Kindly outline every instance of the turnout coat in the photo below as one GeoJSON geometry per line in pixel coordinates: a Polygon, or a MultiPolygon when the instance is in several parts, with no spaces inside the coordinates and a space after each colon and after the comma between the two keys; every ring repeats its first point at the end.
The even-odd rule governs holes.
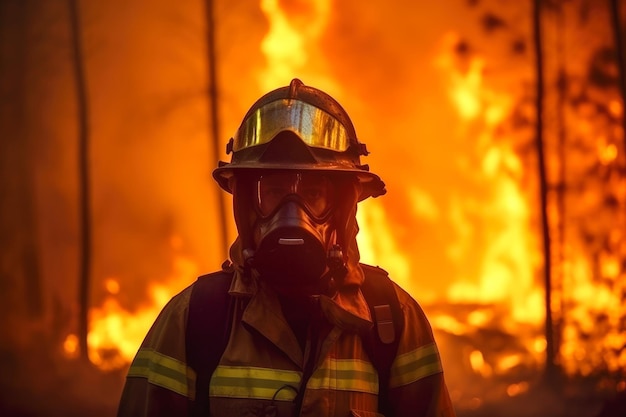
{"type": "MultiPolygon", "coordinates": [[[[284,315],[276,293],[264,283],[245,281],[237,270],[229,290],[234,302],[230,304],[232,320],[228,342],[210,381],[209,392],[196,392],[196,374],[186,359],[186,332],[190,296],[194,283],[170,300],[152,326],[129,369],[118,411],[118,417],[189,416],[191,402],[199,395],[210,395],[210,415],[214,417],[260,416],[279,417],[360,416],[364,417],[383,416],[378,410],[379,377],[365,349],[361,334],[373,325],[372,317],[362,293],[358,287],[335,293],[332,297],[321,295],[313,297],[314,312],[310,328],[316,329],[315,334],[309,333],[303,346],[298,340],[284,315]]],[[[400,335],[397,353],[390,370],[388,396],[392,415],[398,417],[453,417],[454,413],[443,377],[442,365],[429,322],[417,302],[399,286],[394,284],[404,318],[404,328],[400,335]]]]}

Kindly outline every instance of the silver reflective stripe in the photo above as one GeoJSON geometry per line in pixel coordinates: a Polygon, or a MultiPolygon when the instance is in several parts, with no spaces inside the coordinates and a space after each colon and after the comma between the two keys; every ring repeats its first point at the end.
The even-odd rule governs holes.
{"type": "Polygon", "coordinates": [[[346,391],[352,391],[377,394],[379,387],[378,376],[376,371],[371,363],[366,361],[354,359],[342,359],[326,358],[322,365],[314,372],[307,385],[307,389],[322,389],[346,391]]]}
{"type": "Polygon", "coordinates": [[[409,384],[431,375],[442,372],[442,367],[437,347],[434,343],[423,346],[409,352],[397,356],[392,365],[391,369],[389,385],[391,388],[409,384]]]}
{"type": "Polygon", "coordinates": [[[295,398],[301,379],[301,372],[275,369],[253,367],[227,366],[219,365],[216,369],[211,379],[209,392],[211,396],[237,398],[252,398],[259,399],[291,401],[295,398]]]}
{"type": "Polygon", "coordinates": [[[138,377],[147,378],[148,382],[177,393],[191,399],[195,399],[196,373],[182,362],[151,349],[140,348],[135,357],[129,369],[128,374],[129,377],[138,377]]]}

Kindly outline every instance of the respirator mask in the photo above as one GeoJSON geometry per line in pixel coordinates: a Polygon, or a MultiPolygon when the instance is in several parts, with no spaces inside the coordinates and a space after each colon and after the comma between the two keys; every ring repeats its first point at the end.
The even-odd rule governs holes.
{"type": "Polygon", "coordinates": [[[331,227],[333,210],[335,203],[335,191],[332,182],[328,176],[312,172],[297,172],[281,171],[260,175],[253,188],[255,209],[257,216],[257,221],[253,231],[256,248],[253,265],[265,281],[284,287],[315,285],[326,270],[329,251],[331,249],[334,232],[331,227]]]}
{"type": "Polygon", "coordinates": [[[220,161],[212,174],[220,187],[234,196],[233,209],[241,250],[238,262],[244,277],[255,277],[283,288],[299,290],[295,287],[307,287],[306,291],[316,291],[340,282],[350,260],[358,262],[358,251],[352,241],[354,237],[354,216],[357,203],[367,198],[380,196],[386,192],[384,183],[379,176],[369,171],[369,165],[361,163],[361,156],[368,156],[366,145],[357,139],[355,129],[345,109],[332,97],[320,90],[303,84],[299,79],[293,79],[289,85],[269,92],[257,100],[246,113],[239,127],[226,146],[226,153],[231,155],[230,162],[220,161]]]}

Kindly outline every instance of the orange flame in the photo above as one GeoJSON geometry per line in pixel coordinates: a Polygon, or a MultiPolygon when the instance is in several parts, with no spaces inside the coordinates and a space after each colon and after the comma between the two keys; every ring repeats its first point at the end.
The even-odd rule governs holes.
{"type": "Polygon", "coordinates": [[[287,85],[293,77],[307,77],[308,82],[320,86],[328,86],[328,81],[319,76],[318,72],[309,68],[319,66],[319,62],[312,63],[310,54],[316,50],[316,43],[326,27],[330,10],[330,0],[309,1],[290,3],[290,9],[284,9],[285,4],[277,0],[261,0],[261,9],[268,18],[270,26],[268,33],[261,43],[261,49],[267,59],[267,65],[258,78],[262,91],[270,91],[278,86],[287,85]]]}
{"type": "MultiPolygon", "coordinates": [[[[196,279],[198,275],[198,266],[192,260],[180,255],[174,258],[173,274],[162,283],[151,284],[148,290],[149,296],[148,300],[133,310],[125,309],[118,300],[117,295],[124,289],[117,278],[107,278],[103,283],[108,294],[101,306],[91,309],[90,314],[90,323],[88,336],[89,360],[99,368],[106,371],[123,368],[131,362],[148,330],[165,304],[177,293],[196,279]]],[[[67,357],[74,358],[78,356],[78,339],[76,335],[71,334],[66,337],[63,347],[67,357]]]]}

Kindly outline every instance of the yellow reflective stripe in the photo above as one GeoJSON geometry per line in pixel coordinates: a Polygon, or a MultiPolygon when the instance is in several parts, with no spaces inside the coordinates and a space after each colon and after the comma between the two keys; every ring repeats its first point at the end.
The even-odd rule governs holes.
{"type": "Polygon", "coordinates": [[[394,361],[392,365],[389,386],[396,387],[409,384],[431,375],[442,372],[442,368],[437,347],[434,343],[418,348],[414,350],[398,356],[394,361]]]}
{"type": "Polygon", "coordinates": [[[366,361],[353,359],[342,359],[326,358],[323,364],[314,373],[307,384],[307,388],[314,389],[323,389],[347,391],[353,391],[377,394],[379,386],[378,381],[378,375],[371,363],[366,361]]]}
{"type": "Polygon", "coordinates": [[[195,395],[196,374],[193,370],[180,361],[162,354],[151,349],[140,348],[131,365],[128,372],[128,377],[140,377],[147,378],[148,382],[172,391],[189,398],[194,399],[195,395]]]}
{"type": "Polygon", "coordinates": [[[301,380],[301,372],[263,368],[230,366],[219,365],[215,371],[211,379],[210,386],[210,396],[238,398],[273,399],[290,401],[294,399],[301,380]]]}

